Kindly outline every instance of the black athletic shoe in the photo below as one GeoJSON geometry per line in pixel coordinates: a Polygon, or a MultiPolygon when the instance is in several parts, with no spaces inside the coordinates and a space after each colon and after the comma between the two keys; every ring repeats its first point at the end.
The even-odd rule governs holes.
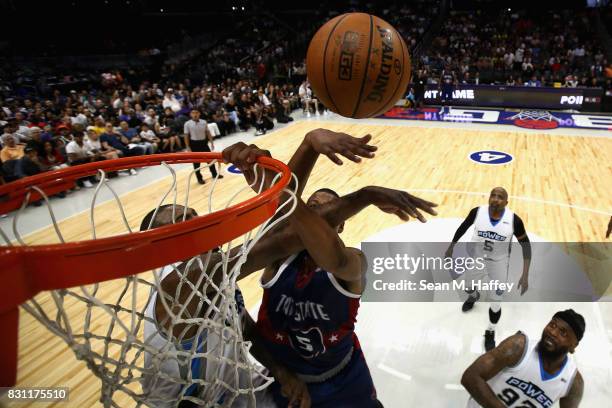
{"type": "Polygon", "coordinates": [[[496,347],[495,338],[495,332],[490,330],[486,330],[484,336],[485,337],[484,344],[485,349],[487,352],[491,350],[496,347]]]}
{"type": "Polygon", "coordinates": [[[198,179],[198,181],[197,179],[198,183],[202,185],[205,184],[205,180],[203,179],[198,179]]]}
{"type": "Polygon", "coordinates": [[[462,312],[466,312],[470,311],[473,307],[476,301],[480,300],[480,293],[476,291],[476,295],[475,297],[470,295],[467,300],[463,303],[462,308],[462,312]]]}

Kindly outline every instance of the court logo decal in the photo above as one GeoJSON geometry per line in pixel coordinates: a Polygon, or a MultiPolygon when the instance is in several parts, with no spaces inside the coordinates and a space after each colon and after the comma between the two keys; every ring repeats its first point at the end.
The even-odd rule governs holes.
{"type": "Polygon", "coordinates": [[[559,119],[553,115],[548,111],[534,110],[523,110],[507,119],[514,121],[513,124],[519,127],[531,129],[553,129],[559,127],[559,119]]]}
{"type": "Polygon", "coordinates": [[[475,162],[480,164],[493,165],[501,165],[509,163],[513,160],[513,156],[508,153],[503,152],[499,151],[489,150],[484,151],[480,151],[474,152],[469,155],[469,159],[475,162]]]}

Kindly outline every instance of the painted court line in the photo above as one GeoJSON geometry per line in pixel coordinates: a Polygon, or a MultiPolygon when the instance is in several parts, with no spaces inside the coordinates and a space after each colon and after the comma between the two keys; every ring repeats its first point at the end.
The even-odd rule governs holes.
{"type": "Polygon", "coordinates": [[[398,378],[402,379],[406,381],[411,381],[411,376],[407,374],[390,367],[389,367],[382,363],[381,363],[376,367],[381,370],[386,372],[398,378]]]}
{"type": "MultiPolygon", "coordinates": [[[[612,216],[612,212],[595,209],[592,209],[576,205],[540,199],[530,197],[509,195],[510,198],[522,201],[533,202],[574,209],[607,216],[612,216]]],[[[491,192],[474,192],[457,190],[435,189],[406,189],[411,193],[417,192],[432,193],[447,193],[471,195],[482,196],[488,197],[491,192]]]]}

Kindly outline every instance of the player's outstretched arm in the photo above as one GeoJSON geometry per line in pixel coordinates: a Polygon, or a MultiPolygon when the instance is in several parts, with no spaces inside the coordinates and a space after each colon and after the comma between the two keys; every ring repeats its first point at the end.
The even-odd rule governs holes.
{"type": "Polygon", "coordinates": [[[475,400],[484,408],[504,408],[506,407],[496,395],[486,382],[492,378],[503,369],[518,364],[523,354],[524,349],[526,345],[525,337],[521,332],[509,337],[503,341],[495,348],[476,359],[474,363],[467,368],[462,377],[461,383],[475,400]]]}
{"type": "Polygon", "coordinates": [[[472,209],[462,223],[458,228],[455,233],[451,243],[448,248],[444,256],[448,258],[452,257],[452,252],[455,245],[468,229],[475,221],[478,209],[477,207],[472,209]]]}
{"type": "MultiPolygon", "coordinates": [[[[338,165],[342,165],[342,161],[337,155],[341,155],[354,162],[360,162],[362,158],[373,158],[377,147],[369,143],[372,137],[370,134],[360,138],[354,137],[345,133],[332,131],[325,129],[316,129],[307,133],[302,142],[290,160],[288,166],[295,175],[298,180],[298,187],[295,194],[300,197],[317,160],[320,155],[325,155],[333,162],[338,165]]],[[[293,184],[289,186],[293,191],[295,186],[293,184]]]]}
{"type": "Polygon", "coordinates": [[[384,212],[396,215],[403,221],[408,221],[410,217],[415,218],[422,222],[427,222],[421,211],[425,212],[431,215],[438,215],[434,208],[438,205],[412,195],[404,191],[377,186],[367,186],[347,195],[341,197],[316,209],[330,224],[335,226],[340,224],[369,206],[374,205],[384,212]]]}
{"type": "Polygon", "coordinates": [[[243,332],[245,340],[250,341],[252,345],[250,352],[259,362],[269,370],[271,374],[281,386],[281,392],[289,401],[289,407],[310,408],[311,404],[311,399],[306,384],[285,366],[274,358],[270,352],[263,346],[260,336],[250,315],[246,311],[245,315],[243,332]]]}
{"type": "MultiPolygon", "coordinates": [[[[404,191],[375,186],[368,186],[312,209],[316,213],[325,220],[330,227],[334,229],[341,224],[370,205],[375,205],[382,211],[393,214],[406,222],[411,216],[426,221],[420,211],[433,215],[437,214],[435,210],[436,204],[411,195],[404,191]]],[[[250,250],[246,263],[241,268],[240,280],[251,273],[272,264],[304,249],[304,244],[296,232],[289,223],[284,223],[267,234],[250,250]]]]}
{"type": "Polygon", "coordinates": [[[560,399],[560,408],[575,408],[579,407],[583,394],[584,386],[584,382],[580,372],[577,372],[571,387],[567,395],[560,399]]]}

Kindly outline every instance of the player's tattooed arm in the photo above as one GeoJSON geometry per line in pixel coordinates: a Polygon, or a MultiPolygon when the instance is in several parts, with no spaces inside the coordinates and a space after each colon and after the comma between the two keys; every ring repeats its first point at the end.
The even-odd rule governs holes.
{"type": "Polygon", "coordinates": [[[584,382],[580,372],[577,372],[571,387],[567,395],[560,399],[560,408],[575,408],[579,407],[583,394],[584,388],[584,382]]]}
{"type": "Polygon", "coordinates": [[[526,346],[525,335],[518,333],[501,342],[499,346],[481,356],[471,365],[467,368],[462,377],[461,383],[475,400],[484,408],[505,408],[505,406],[486,382],[492,378],[505,368],[514,366],[519,363],[526,346]]]}

